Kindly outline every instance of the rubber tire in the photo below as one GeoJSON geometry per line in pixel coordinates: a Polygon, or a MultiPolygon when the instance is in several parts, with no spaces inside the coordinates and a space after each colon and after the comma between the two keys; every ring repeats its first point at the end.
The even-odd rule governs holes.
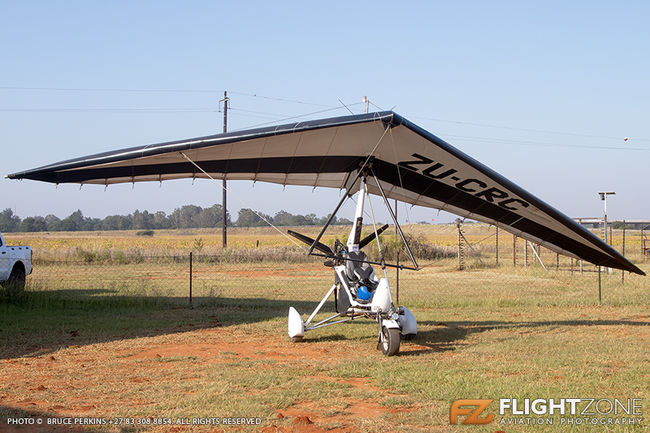
{"type": "Polygon", "coordinates": [[[24,292],[26,276],[25,270],[19,266],[15,266],[12,271],[8,280],[4,285],[10,294],[16,294],[24,292]]]}
{"type": "Polygon", "coordinates": [[[381,338],[380,345],[382,353],[387,356],[394,356],[399,352],[401,336],[399,328],[388,328],[383,325],[381,332],[381,338]]]}

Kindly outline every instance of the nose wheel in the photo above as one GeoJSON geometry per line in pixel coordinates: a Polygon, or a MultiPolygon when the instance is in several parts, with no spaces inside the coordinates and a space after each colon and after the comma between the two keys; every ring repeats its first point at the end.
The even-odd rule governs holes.
{"type": "Polygon", "coordinates": [[[396,328],[389,328],[383,325],[381,328],[378,345],[384,355],[388,356],[392,356],[396,355],[399,351],[401,338],[400,335],[400,329],[396,328]]]}

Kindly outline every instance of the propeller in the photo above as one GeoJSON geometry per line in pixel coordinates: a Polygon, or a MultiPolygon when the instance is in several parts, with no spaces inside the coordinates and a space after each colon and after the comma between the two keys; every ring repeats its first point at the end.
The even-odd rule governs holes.
{"type": "Polygon", "coordinates": [[[288,234],[305,243],[309,245],[314,245],[315,250],[316,249],[329,256],[335,256],[334,252],[332,251],[330,247],[320,242],[317,242],[314,244],[315,240],[309,237],[293,231],[288,229],[288,234]]]}
{"type": "MultiPolygon", "coordinates": [[[[375,232],[374,232],[367,236],[359,242],[359,249],[363,248],[364,247],[375,239],[375,232]]],[[[376,235],[379,235],[389,227],[389,225],[385,224],[377,230],[376,235]]]]}

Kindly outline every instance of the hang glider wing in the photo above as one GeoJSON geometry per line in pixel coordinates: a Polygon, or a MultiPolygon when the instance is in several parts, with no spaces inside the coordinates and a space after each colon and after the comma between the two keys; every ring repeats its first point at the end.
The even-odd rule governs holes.
{"type": "MultiPolygon", "coordinates": [[[[484,165],[432,134],[393,112],[380,112],[318,120],[124,149],[65,161],[6,176],[12,179],[29,179],[55,183],[107,184],[187,178],[202,178],[254,180],[288,185],[345,188],[351,193],[357,189],[356,174],[361,167],[370,163],[387,196],[410,204],[444,210],[461,216],[495,225],[514,234],[555,251],[601,265],[643,274],[641,270],[595,236],[563,214],[484,165]]],[[[373,177],[368,177],[368,190],[375,195],[380,193],[373,177]]]]}

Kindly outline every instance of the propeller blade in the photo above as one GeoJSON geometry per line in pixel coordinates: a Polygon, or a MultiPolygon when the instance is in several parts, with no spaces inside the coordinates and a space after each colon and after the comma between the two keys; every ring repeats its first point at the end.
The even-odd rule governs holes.
{"type": "MultiPolygon", "coordinates": [[[[293,231],[288,229],[288,234],[305,243],[311,246],[316,241],[309,237],[293,231]]],[[[331,248],[321,242],[317,242],[314,246],[316,249],[330,256],[334,256],[335,255],[331,248]]]]}
{"type": "MultiPolygon", "coordinates": [[[[375,232],[373,232],[359,242],[359,249],[363,248],[365,246],[371,242],[375,239],[375,232]]],[[[389,226],[390,225],[386,224],[385,225],[378,229],[377,231],[377,235],[379,235],[389,227],[389,226]]]]}

